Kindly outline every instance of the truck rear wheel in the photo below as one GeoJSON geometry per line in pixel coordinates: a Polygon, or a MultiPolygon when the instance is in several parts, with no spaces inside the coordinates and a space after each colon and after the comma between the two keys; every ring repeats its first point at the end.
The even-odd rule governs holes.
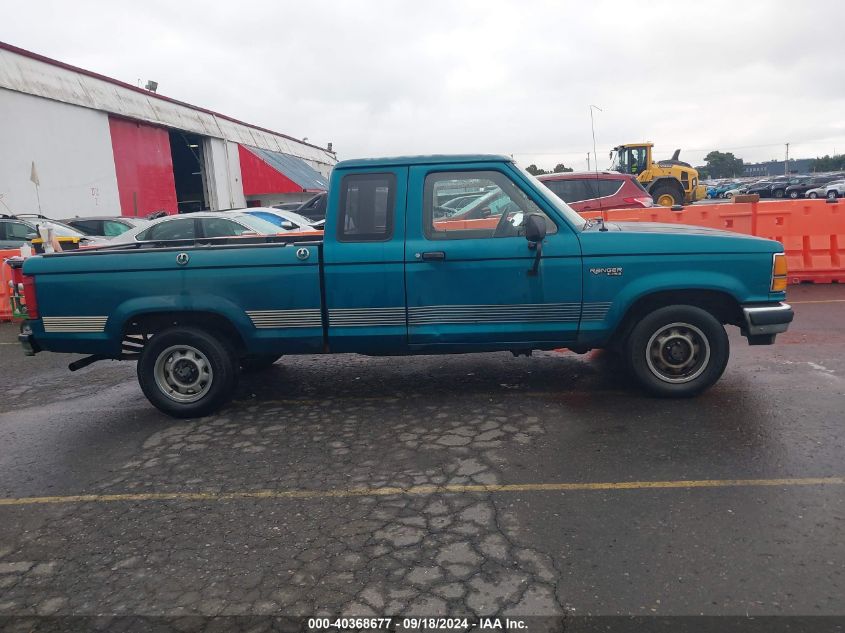
{"type": "Polygon", "coordinates": [[[659,184],[650,192],[655,203],[660,206],[669,207],[676,205],[684,205],[684,197],[679,187],[676,187],[669,184],[659,184]]]}
{"type": "Polygon", "coordinates": [[[237,382],[237,361],[232,350],[212,334],[200,329],[188,327],[175,327],[155,334],[146,345],[138,362],[137,373],[141,389],[150,402],[157,408],[167,414],[179,418],[200,417],[215,412],[231,397],[237,382]]]}
{"type": "Polygon", "coordinates": [[[729,341],[723,325],[710,313],[698,307],[683,305],[676,305],[658,309],[644,317],[633,329],[626,343],[626,354],[629,367],[635,379],[649,392],[660,397],[693,397],[711,386],[723,375],[729,356],[729,341]]]}

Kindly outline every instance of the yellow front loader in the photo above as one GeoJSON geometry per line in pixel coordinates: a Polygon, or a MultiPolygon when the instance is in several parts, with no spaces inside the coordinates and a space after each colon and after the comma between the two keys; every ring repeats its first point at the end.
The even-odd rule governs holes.
{"type": "Polygon", "coordinates": [[[666,206],[687,204],[706,198],[706,186],[699,184],[699,172],[687,163],[678,160],[680,150],[676,150],[671,160],[654,162],[652,158],[653,143],[643,142],[616,146],[611,153],[612,165],[611,169],[624,173],[635,175],[639,181],[651,195],[656,204],[666,206]]]}

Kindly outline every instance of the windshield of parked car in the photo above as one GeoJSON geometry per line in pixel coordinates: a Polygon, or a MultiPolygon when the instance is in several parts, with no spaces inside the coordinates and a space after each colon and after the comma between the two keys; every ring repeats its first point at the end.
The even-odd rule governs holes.
{"type": "Polygon", "coordinates": [[[246,213],[233,216],[237,221],[249,227],[257,233],[265,235],[271,235],[279,233],[280,226],[259,217],[246,213]]]}
{"type": "Polygon", "coordinates": [[[570,223],[577,229],[583,228],[586,224],[586,220],[561,199],[553,193],[540,181],[534,176],[521,167],[517,165],[517,167],[525,178],[526,178],[533,184],[539,195],[553,207],[570,223]]]}
{"type": "Polygon", "coordinates": [[[68,226],[58,222],[39,218],[40,219],[28,220],[36,225],[42,225],[48,228],[53,228],[55,236],[64,237],[84,237],[84,234],[68,226]]]}

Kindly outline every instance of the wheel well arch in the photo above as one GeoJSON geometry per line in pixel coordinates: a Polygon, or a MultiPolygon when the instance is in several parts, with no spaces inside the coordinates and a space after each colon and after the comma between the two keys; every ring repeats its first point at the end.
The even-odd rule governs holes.
{"type": "Polygon", "coordinates": [[[744,322],[744,318],[741,306],[738,300],[731,294],[723,291],[704,289],[681,289],[658,291],[644,295],[636,299],[628,308],[622,318],[612,340],[612,345],[618,345],[625,341],[637,322],[646,315],[655,310],[672,305],[688,305],[700,308],[710,313],[721,323],[742,326],[744,322]]]}
{"type": "Polygon", "coordinates": [[[124,348],[127,340],[134,342],[135,346],[141,346],[135,351],[139,352],[148,337],[167,328],[179,326],[187,326],[203,330],[220,337],[239,354],[245,353],[246,344],[237,327],[226,317],[218,313],[209,311],[152,311],[135,314],[125,320],[122,329],[122,339],[124,343],[124,348]],[[137,343],[139,335],[142,342],[137,343]]]}

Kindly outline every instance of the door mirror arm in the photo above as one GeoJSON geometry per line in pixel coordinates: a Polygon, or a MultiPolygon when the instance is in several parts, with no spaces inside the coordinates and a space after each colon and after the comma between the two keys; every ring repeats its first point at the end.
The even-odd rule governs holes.
{"type": "Polygon", "coordinates": [[[525,233],[529,248],[535,251],[535,255],[532,268],[527,271],[529,276],[535,276],[538,274],[540,261],[542,256],[542,244],[547,232],[546,218],[542,215],[537,213],[531,213],[526,216],[524,221],[525,233]]]}

